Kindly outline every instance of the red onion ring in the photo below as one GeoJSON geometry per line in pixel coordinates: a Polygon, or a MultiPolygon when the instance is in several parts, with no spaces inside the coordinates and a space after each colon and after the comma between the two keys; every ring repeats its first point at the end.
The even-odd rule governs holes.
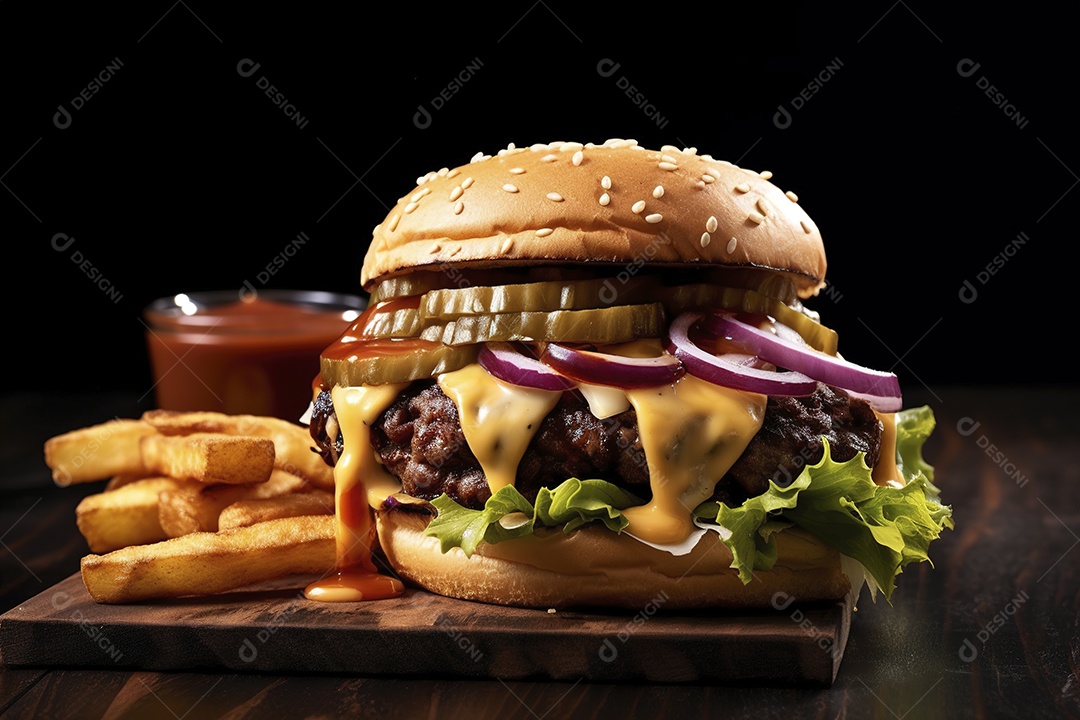
{"type": "Polygon", "coordinates": [[[687,312],[678,316],[669,328],[669,351],[685,365],[687,372],[711,383],[745,391],[771,395],[796,396],[807,396],[815,391],[817,384],[815,380],[799,372],[779,372],[754,367],[745,354],[728,354],[716,356],[702,350],[689,337],[689,329],[706,317],[700,313],[687,312]]]}
{"type": "MultiPolygon", "coordinates": [[[[796,343],[789,334],[773,334],[737,319],[731,313],[715,312],[705,318],[702,324],[704,330],[717,336],[726,338],[746,347],[765,360],[778,366],[803,373],[815,379],[860,395],[880,399],[895,398],[898,403],[902,394],[896,374],[869,369],[814,349],[804,343],[796,343]]],[[[777,329],[783,326],[777,322],[777,329]]]]}
{"type": "Polygon", "coordinates": [[[540,389],[558,391],[572,389],[575,385],[573,381],[561,375],[550,367],[533,358],[522,353],[509,343],[487,343],[481,349],[478,356],[478,363],[493,376],[511,384],[540,389]]]}
{"type": "Polygon", "coordinates": [[[655,357],[637,358],[577,349],[556,343],[548,343],[541,357],[541,361],[566,376],[578,381],[593,384],[629,388],[647,387],[670,384],[678,380],[685,372],[681,362],[669,353],[655,357]]]}

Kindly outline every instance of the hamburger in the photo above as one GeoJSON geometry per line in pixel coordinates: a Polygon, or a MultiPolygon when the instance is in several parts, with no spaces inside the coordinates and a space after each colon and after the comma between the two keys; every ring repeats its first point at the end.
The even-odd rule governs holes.
{"type": "Polygon", "coordinates": [[[640,607],[659,598],[667,608],[765,608],[780,595],[810,602],[856,595],[864,583],[890,597],[898,574],[909,563],[929,560],[928,547],[952,521],[921,450],[935,423],[929,407],[904,409],[897,376],[855,364],[840,355],[838,337],[807,304],[825,287],[826,259],[821,234],[794,194],[779,189],[768,172],[753,172],[687,148],[646,149],[630,139],[598,144],[556,142],[475,155],[466,165],[425,173],[374,230],[360,278],[371,299],[365,312],[322,356],[308,424],[317,450],[336,469],[339,569],[365,564],[369,547],[388,573],[434,593],[476,601],[530,607],[640,607]]]}

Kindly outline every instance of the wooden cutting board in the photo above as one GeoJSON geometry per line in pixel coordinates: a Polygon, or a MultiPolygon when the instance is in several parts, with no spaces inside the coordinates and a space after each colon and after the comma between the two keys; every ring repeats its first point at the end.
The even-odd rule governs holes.
{"type": "Polygon", "coordinates": [[[781,610],[726,612],[664,612],[661,602],[634,612],[614,613],[530,610],[459,601],[415,590],[396,600],[341,604],[308,602],[296,588],[304,585],[294,577],[291,587],[120,606],[95,604],[77,573],[0,617],[0,658],[7,665],[117,667],[167,671],[196,670],[445,676],[610,681],[701,682],[746,682],[828,685],[835,679],[847,640],[851,618],[851,602],[792,605],[781,610]]]}

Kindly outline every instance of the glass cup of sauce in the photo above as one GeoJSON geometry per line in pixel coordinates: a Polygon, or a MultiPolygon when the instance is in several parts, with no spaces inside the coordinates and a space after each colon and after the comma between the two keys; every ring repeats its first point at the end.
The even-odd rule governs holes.
{"type": "Polygon", "coordinates": [[[157,405],[160,409],[183,411],[214,411],[232,414],[254,414],[298,421],[308,408],[320,370],[320,356],[323,350],[339,337],[364,309],[365,300],[359,296],[315,291],[281,290],[262,290],[255,294],[247,291],[220,291],[194,292],[156,300],[145,309],[146,337],[157,405]]]}

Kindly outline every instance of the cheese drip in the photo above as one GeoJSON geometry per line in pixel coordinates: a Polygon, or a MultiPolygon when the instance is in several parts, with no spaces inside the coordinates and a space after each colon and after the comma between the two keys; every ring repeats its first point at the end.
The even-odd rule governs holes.
{"type": "Polygon", "coordinates": [[[765,395],[744,392],[716,385],[687,374],[673,385],[626,390],[627,397],[636,410],[639,434],[649,469],[652,500],[646,505],[629,508],[623,511],[629,522],[627,532],[643,540],[659,544],[673,544],[683,542],[695,528],[690,515],[697,506],[711,497],[717,483],[741,455],[762,424],[767,400],[765,395]]]}
{"type": "Polygon", "coordinates": [[[334,387],[332,397],[343,440],[343,450],[334,467],[336,552],[337,575],[314,582],[305,589],[307,599],[334,602],[344,602],[381,599],[399,596],[404,588],[400,580],[379,574],[374,564],[371,548],[374,541],[375,529],[370,508],[401,488],[400,482],[384,469],[371,446],[370,427],[381,413],[408,384],[382,386],[334,387]]]}
{"type": "Polygon", "coordinates": [[[336,387],[332,390],[333,403],[345,446],[334,467],[337,527],[338,566],[345,567],[355,564],[367,556],[371,519],[368,506],[377,507],[386,497],[401,490],[401,482],[384,468],[371,446],[370,428],[378,417],[408,385],[394,384],[382,386],[336,387]]]}
{"type": "Polygon", "coordinates": [[[474,364],[458,370],[440,375],[438,381],[440,388],[457,406],[461,428],[470,448],[480,464],[492,494],[508,485],[514,485],[518,466],[541,422],[554,408],[561,396],[561,392],[512,385],[495,378],[479,365],[474,364]]]}
{"type": "Polygon", "coordinates": [[[872,471],[872,477],[876,485],[883,486],[903,487],[905,483],[897,465],[896,426],[894,413],[882,413],[875,410],[875,414],[882,426],[881,442],[878,462],[872,471]]]}

